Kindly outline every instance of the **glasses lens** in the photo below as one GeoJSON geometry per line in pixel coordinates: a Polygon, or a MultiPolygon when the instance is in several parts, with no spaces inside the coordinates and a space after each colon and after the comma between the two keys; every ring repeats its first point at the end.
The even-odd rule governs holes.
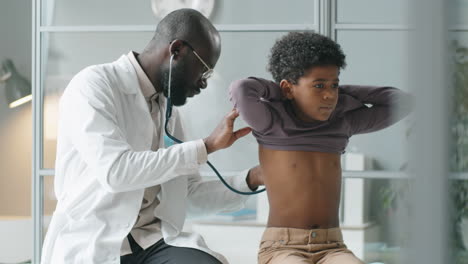
{"type": "Polygon", "coordinates": [[[212,76],[213,72],[213,71],[212,69],[208,69],[207,71],[202,74],[202,78],[207,79],[208,79],[212,76]]]}

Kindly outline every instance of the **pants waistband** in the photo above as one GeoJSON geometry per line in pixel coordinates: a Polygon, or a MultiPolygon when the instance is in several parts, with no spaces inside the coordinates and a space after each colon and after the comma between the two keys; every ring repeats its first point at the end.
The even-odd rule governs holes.
{"type": "Polygon", "coordinates": [[[281,240],[288,241],[292,241],[305,244],[316,244],[334,242],[343,242],[342,233],[340,227],[325,229],[304,229],[290,228],[272,227],[268,227],[264,232],[262,237],[262,241],[266,241],[270,240],[274,241],[281,240]]]}

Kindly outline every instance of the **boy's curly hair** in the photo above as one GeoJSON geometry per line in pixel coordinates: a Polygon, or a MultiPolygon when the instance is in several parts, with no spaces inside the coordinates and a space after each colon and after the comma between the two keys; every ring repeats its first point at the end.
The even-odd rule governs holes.
{"type": "Polygon", "coordinates": [[[297,84],[298,79],[306,73],[306,71],[315,66],[323,66],[334,65],[343,70],[346,65],[345,56],[339,44],[329,38],[319,34],[310,32],[291,32],[277,40],[272,48],[269,58],[268,69],[271,73],[275,81],[279,83],[281,80],[285,79],[294,84],[297,84]]]}

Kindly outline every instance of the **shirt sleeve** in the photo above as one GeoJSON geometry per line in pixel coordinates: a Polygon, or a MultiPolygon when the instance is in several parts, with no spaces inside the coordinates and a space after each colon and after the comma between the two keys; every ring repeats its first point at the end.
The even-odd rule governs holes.
{"type": "Polygon", "coordinates": [[[281,88],[276,83],[251,77],[250,78],[234,81],[229,87],[230,99],[237,110],[238,110],[241,117],[253,130],[259,133],[265,133],[273,126],[273,110],[267,105],[270,103],[280,101],[282,98],[281,88]]]}
{"type": "Polygon", "coordinates": [[[344,118],[348,121],[350,128],[350,135],[368,133],[380,130],[390,126],[407,116],[412,111],[412,96],[408,93],[393,87],[359,86],[349,85],[340,87],[340,93],[348,95],[363,103],[362,107],[346,113],[344,118]]]}

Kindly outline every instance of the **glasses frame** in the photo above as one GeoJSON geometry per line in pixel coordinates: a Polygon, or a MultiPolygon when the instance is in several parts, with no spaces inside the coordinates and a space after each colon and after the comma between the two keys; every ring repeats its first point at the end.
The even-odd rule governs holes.
{"type": "Polygon", "coordinates": [[[191,49],[193,53],[198,59],[207,69],[206,71],[202,73],[202,79],[206,79],[205,80],[209,79],[212,75],[214,71],[213,68],[209,67],[207,63],[203,60],[195,50],[187,41],[181,40],[181,41],[191,49]]]}

